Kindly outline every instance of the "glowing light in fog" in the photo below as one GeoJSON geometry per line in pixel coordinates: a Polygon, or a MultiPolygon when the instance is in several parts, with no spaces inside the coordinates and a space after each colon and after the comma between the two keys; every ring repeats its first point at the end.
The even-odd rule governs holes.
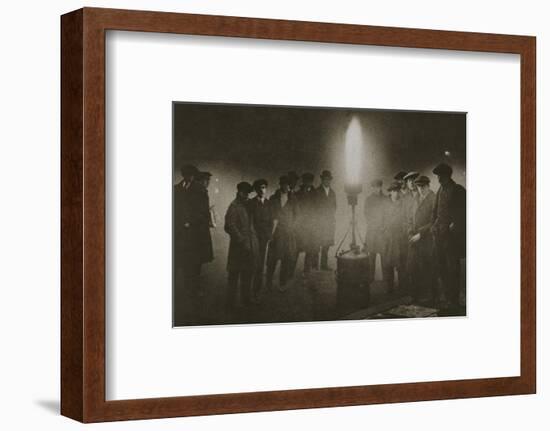
{"type": "Polygon", "coordinates": [[[346,172],[346,182],[353,185],[361,183],[361,165],[363,140],[361,126],[357,118],[353,118],[349,124],[345,139],[345,150],[346,172]]]}

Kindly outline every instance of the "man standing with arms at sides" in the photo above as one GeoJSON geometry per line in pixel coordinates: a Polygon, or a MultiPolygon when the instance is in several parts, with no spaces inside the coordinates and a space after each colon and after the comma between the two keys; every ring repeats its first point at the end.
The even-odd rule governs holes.
{"type": "Polygon", "coordinates": [[[402,206],[401,182],[395,180],[388,189],[390,196],[388,203],[385,207],[383,223],[384,223],[384,241],[385,249],[382,259],[384,263],[384,271],[385,269],[384,279],[387,285],[387,291],[391,296],[395,291],[395,272],[397,272],[399,283],[399,288],[402,294],[405,293],[403,283],[402,275],[404,271],[402,253],[403,255],[403,238],[405,235],[405,225],[403,221],[404,214],[402,206]]]}
{"type": "Polygon", "coordinates": [[[321,175],[321,185],[316,189],[317,227],[317,234],[321,255],[321,270],[330,270],[328,263],[328,252],[330,247],[334,245],[335,227],[335,215],[337,207],[336,195],[334,191],[331,187],[331,183],[333,178],[330,171],[324,170],[321,175]]]}
{"type": "Polygon", "coordinates": [[[460,306],[460,259],[465,257],[466,249],[466,190],[452,179],[452,168],[443,162],[434,168],[433,172],[438,178],[440,185],[435,198],[431,230],[434,236],[436,262],[438,274],[441,279],[447,302],[447,312],[452,315],[458,313],[460,306]]]}
{"type": "Polygon", "coordinates": [[[416,209],[418,200],[418,193],[416,185],[414,183],[415,179],[419,176],[419,172],[411,171],[404,176],[403,179],[404,188],[402,190],[402,202],[404,226],[403,248],[402,259],[403,257],[402,272],[400,275],[400,283],[404,287],[410,288],[411,284],[411,271],[412,263],[409,256],[409,250],[410,246],[408,241],[411,235],[413,215],[416,209]]]}
{"type": "Polygon", "coordinates": [[[279,290],[284,292],[287,281],[291,276],[292,266],[294,262],[296,253],[296,243],[295,228],[297,212],[296,199],[290,192],[289,180],[287,176],[281,176],[279,182],[279,189],[270,197],[270,203],[275,224],[273,237],[268,248],[267,257],[266,285],[269,290],[272,288],[272,282],[274,273],[278,262],[281,262],[279,273],[279,290]]]}
{"type": "Polygon", "coordinates": [[[272,237],[274,223],[271,205],[267,197],[268,183],[266,179],[256,179],[253,184],[253,188],[256,193],[255,197],[251,199],[248,203],[249,210],[253,225],[258,238],[259,248],[259,261],[254,275],[253,288],[253,302],[259,303],[259,295],[262,288],[264,268],[268,244],[272,237]]]}
{"type": "Polygon", "coordinates": [[[365,199],[364,208],[364,215],[366,223],[366,249],[369,255],[369,263],[370,275],[369,280],[374,280],[376,260],[377,255],[381,255],[382,274],[384,274],[384,262],[382,258],[384,251],[384,215],[385,207],[388,203],[388,197],[384,194],[382,188],[384,182],[380,179],[376,179],[371,182],[372,193],[365,199]]]}
{"type": "Polygon", "coordinates": [[[315,190],[313,185],[314,177],[313,173],[304,173],[302,176],[302,185],[296,195],[298,210],[296,229],[297,243],[297,247],[296,262],[301,251],[305,253],[303,274],[309,273],[314,266],[317,255],[316,251],[315,232],[316,228],[314,223],[315,217],[315,190]]]}
{"type": "MultiPolygon", "coordinates": [[[[213,252],[210,231],[210,214],[208,192],[197,180],[199,176],[197,168],[191,165],[184,165],[181,170],[183,180],[174,187],[174,234],[175,268],[182,268],[184,286],[193,294],[204,295],[199,283],[202,264],[213,260],[213,252]]],[[[179,284],[178,277],[176,273],[176,283],[179,284]]]]}
{"type": "Polygon", "coordinates": [[[434,306],[437,298],[436,291],[436,287],[435,272],[433,266],[433,237],[430,231],[432,220],[433,210],[435,199],[435,194],[430,188],[430,179],[425,176],[419,176],[414,182],[418,190],[418,201],[411,221],[409,233],[409,254],[411,282],[411,294],[413,301],[425,305],[434,306]]]}
{"type": "Polygon", "coordinates": [[[225,231],[230,235],[230,241],[227,266],[228,274],[228,286],[227,305],[228,309],[233,309],[236,304],[237,293],[240,289],[240,296],[244,306],[250,305],[250,293],[252,280],[254,272],[259,264],[259,252],[258,239],[249,213],[247,201],[248,197],[252,190],[252,186],[247,182],[242,182],[237,185],[237,193],[236,197],[229,206],[225,216],[225,231]]]}

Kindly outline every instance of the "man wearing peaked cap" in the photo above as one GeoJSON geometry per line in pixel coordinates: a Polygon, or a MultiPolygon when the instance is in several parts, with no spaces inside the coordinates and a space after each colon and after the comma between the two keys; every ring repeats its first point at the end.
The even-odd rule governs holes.
{"type": "Polygon", "coordinates": [[[465,257],[466,249],[466,189],[451,179],[453,170],[449,165],[442,163],[434,168],[433,173],[437,175],[440,186],[436,194],[431,229],[434,236],[436,263],[439,276],[442,282],[450,313],[458,312],[460,315],[460,291],[461,287],[460,270],[461,266],[460,260],[465,257]]]}
{"type": "Polygon", "coordinates": [[[414,211],[414,215],[410,221],[408,262],[410,274],[411,286],[411,295],[415,303],[423,305],[434,306],[437,298],[436,291],[436,282],[433,258],[433,239],[430,230],[432,218],[435,195],[433,191],[429,188],[430,180],[427,176],[419,176],[413,181],[418,190],[418,199],[414,211]]]}
{"type": "Polygon", "coordinates": [[[403,181],[403,179],[407,173],[408,172],[403,171],[399,171],[394,177],[393,179],[397,181],[403,181]]]}
{"type": "Polygon", "coordinates": [[[408,180],[414,181],[419,175],[419,173],[415,171],[412,171],[403,176],[403,180],[406,181],[410,181],[408,180]]]}

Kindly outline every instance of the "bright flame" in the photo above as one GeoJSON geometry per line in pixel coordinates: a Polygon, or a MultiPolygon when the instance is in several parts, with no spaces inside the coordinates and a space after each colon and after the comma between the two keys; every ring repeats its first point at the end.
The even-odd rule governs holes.
{"type": "Polygon", "coordinates": [[[351,185],[355,185],[361,183],[361,170],[362,152],[363,140],[361,127],[358,118],[353,118],[350,123],[346,132],[345,145],[346,175],[346,182],[351,185]]]}

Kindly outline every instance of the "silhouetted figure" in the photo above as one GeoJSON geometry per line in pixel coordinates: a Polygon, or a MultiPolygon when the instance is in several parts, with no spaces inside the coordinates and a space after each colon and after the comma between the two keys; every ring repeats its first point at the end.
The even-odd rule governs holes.
{"type": "Polygon", "coordinates": [[[425,176],[420,176],[413,181],[418,190],[418,198],[409,224],[408,235],[409,240],[408,265],[411,282],[411,293],[413,301],[428,305],[434,305],[437,298],[434,262],[434,248],[433,236],[430,230],[432,224],[433,210],[435,199],[435,194],[430,188],[430,179],[425,176]]]}
{"type": "Polygon", "coordinates": [[[254,276],[253,289],[253,301],[259,302],[259,294],[262,288],[264,269],[268,245],[269,242],[272,238],[274,222],[273,217],[272,205],[267,197],[268,183],[265,179],[259,179],[254,182],[253,186],[256,196],[249,201],[248,205],[252,222],[258,238],[259,248],[259,259],[254,276]]]}
{"type": "Polygon", "coordinates": [[[249,212],[247,203],[249,194],[252,190],[252,186],[246,182],[242,182],[237,185],[237,193],[236,197],[229,206],[225,216],[225,224],[224,228],[230,237],[230,241],[227,266],[228,274],[228,287],[227,304],[228,308],[233,308],[236,304],[237,293],[240,289],[241,302],[246,306],[250,304],[250,293],[252,278],[255,271],[259,263],[259,250],[258,239],[249,212]]]}
{"type": "Polygon", "coordinates": [[[291,276],[292,266],[294,262],[296,253],[296,241],[295,228],[297,212],[296,197],[290,193],[289,181],[287,176],[281,176],[279,182],[280,188],[270,197],[270,203],[272,208],[275,225],[273,236],[268,248],[267,259],[266,286],[271,290],[274,273],[278,262],[281,262],[279,274],[279,289],[284,290],[286,283],[291,276]]]}
{"type": "Polygon", "coordinates": [[[335,192],[331,187],[331,183],[333,178],[330,171],[326,170],[321,173],[321,184],[316,190],[316,199],[317,239],[319,244],[321,257],[320,260],[322,270],[330,270],[328,263],[328,252],[330,247],[334,245],[335,227],[335,215],[337,207],[337,202],[335,192]]]}
{"type": "Polygon", "coordinates": [[[184,165],[181,170],[183,180],[174,186],[174,219],[173,223],[174,235],[174,261],[176,286],[179,288],[183,277],[183,286],[191,292],[202,294],[200,283],[201,265],[213,260],[213,252],[210,231],[210,214],[208,192],[197,180],[199,173],[196,167],[189,165],[184,165]]]}
{"type": "Polygon", "coordinates": [[[453,311],[459,308],[460,290],[460,259],[465,257],[466,249],[466,189],[452,180],[452,168],[448,165],[443,163],[435,167],[433,172],[438,178],[440,185],[435,199],[431,230],[434,236],[436,262],[438,271],[449,307],[453,311]]]}
{"type": "Polygon", "coordinates": [[[383,183],[379,178],[371,182],[372,193],[365,199],[364,206],[364,215],[366,223],[366,248],[369,255],[369,268],[371,272],[369,280],[374,280],[375,267],[377,254],[381,256],[382,273],[385,274],[384,267],[385,263],[383,258],[385,241],[384,236],[384,219],[386,208],[388,204],[388,197],[384,194],[382,189],[383,183]]]}
{"type": "Polygon", "coordinates": [[[302,182],[299,191],[295,193],[297,201],[298,211],[296,227],[297,249],[296,259],[294,264],[295,266],[301,252],[305,252],[304,261],[304,265],[303,269],[304,273],[309,273],[315,265],[318,258],[318,251],[316,237],[316,226],[315,222],[316,216],[316,192],[313,185],[314,177],[313,173],[304,173],[302,176],[302,182]]]}
{"type": "Polygon", "coordinates": [[[390,196],[384,212],[384,252],[382,258],[384,262],[384,278],[387,284],[388,293],[393,293],[395,284],[395,272],[397,272],[398,276],[400,290],[402,290],[402,275],[404,272],[404,265],[403,252],[406,245],[406,240],[403,205],[401,190],[401,184],[397,181],[392,183],[388,189],[390,196]]]}

